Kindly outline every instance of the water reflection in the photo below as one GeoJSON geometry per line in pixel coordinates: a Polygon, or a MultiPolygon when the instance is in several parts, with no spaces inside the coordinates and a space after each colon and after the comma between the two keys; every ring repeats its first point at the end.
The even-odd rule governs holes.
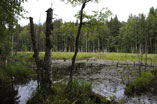
{"type": "MultiPolygon", "coordinates": [[[[148,94],[142,95],[144,96],[139,96],[129,97],[125,96],[124,92],[125,88],[125,86],[122,82],[120,74],[120,70],[121,71],[123,70],[120,68],[105,67],[100,70],[91,69],[92,71],[88,72],[90,71],[84,70],[80,70],[78,74],[74,75],[79,79],[84,80],[92,82],[93,86],[92,85],[93,89],[94,92],[102,95],[107,97],[109,99],[113,99],[120,103],[121,104],[157,104],[157,96],[153,96],[148,94]]],[[[89,68],[88,70],[90,70],[89,68]]]]}
{"type": "Polygon", "coordinates": [[[28,83],[15,85],[11,84],[7,85],[1,85],[0,88],[0,104],[26,104],[27,101],[31,96],[33,92],[37,87],[37,81],[32,80],[31,79],[28,83]]]}
{"type": "Polygon", "coordinates": [[[31,80],[27,83],[22,85],[17,85],[13,88],[19,91],[18,92],[17,97],[19,97],[18,102],[19,100],[19,104],[26,104],[27,100],[31,97],[32,94],[34,90],[35,91],[37,87],[37,81],[36,80],[34,81],[35,80],[31,80]]]}

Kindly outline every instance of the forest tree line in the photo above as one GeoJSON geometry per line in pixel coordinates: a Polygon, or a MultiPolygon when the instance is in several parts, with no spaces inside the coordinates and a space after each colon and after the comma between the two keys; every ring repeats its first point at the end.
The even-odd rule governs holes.
{"type": "MultiPolygon", "coordinates": [[[[82,52],[117,52],[138,53],[157,53],[157,10],[152,7],[149,12],[147,17],[143,14],[139,14],[138,16],[132,15],[130,15],[127,21],[128,22],[121,22],[119,21],[117,16],[111,18],[110,20],[104,19],[102,23],[102,19],[90,18],[90,20],[87,18],[83,25],[80,38],[79,41],[79,51],[82,52]]],[[[70,52],[74,51],[75,47],[75,39],[77,31],[78,21],[74,22],[63,22],[62,19],[58,19],[53,22],[54,27],[52,41],[53,39],[53,51],[59,51],[70,52]]],[[[16,51],[32,51],[32,47],[30,35],[30,28],[29,24],[25,26],[16,25],[16,28],[12,29],[12,31],[6,40],[1,44],[0,48],[0,52],[3,53],[3,50],[6,50],[6,46],[7,44],[8,49],[16,51]]],[[[37,39],[37,44],[39,51],[44,51],[45,49],[45,24],[46,23],[42,24],[38,23],[40,24],[35,24],[35,32],[37,39]]]]}

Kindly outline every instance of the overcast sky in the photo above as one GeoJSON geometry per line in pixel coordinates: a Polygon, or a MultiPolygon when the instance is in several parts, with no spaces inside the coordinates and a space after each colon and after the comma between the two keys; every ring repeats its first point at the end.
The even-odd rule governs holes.
{"type": "MultiPolygon", "coordinates": [[[[88,3],[86,6],[85,10],[88,14],[92,13],[92,10],[98,11],[102,9],[103,8],[107,8],[115,15],[117,15],[119,20],[122,21],[127,21],[128,17],[132,12],[133,15],[137,15],[140,13],[144,13],[146,16],[148,13],[150,8],[152,7],[156,8],[157,6],[157,0],[99,0],[101,1],[97,4],[98,3],[88,3]]],[[[23,16],[29,17],[31,17],[30,16],[34,18],[34,22],[38,24],[39,22],[42,23],[45,21],[46,17],[46,10],[51,7],[54,9],[55,18],[57,19],[62,18],[63,21],[76,21],[76,19],[74,16],[79,10],[81,7],[82,6],[72,7],[71,4],[66,4],[66,2],[60,2],[60,0],[28,0],[28,2],[25,2],[23,5],[25,9],[30,12],[23,16]]],[[[29,22],[29,20],[25,19],[23,19],[18,22],[22,25],[27,25],[29,22]]]]}

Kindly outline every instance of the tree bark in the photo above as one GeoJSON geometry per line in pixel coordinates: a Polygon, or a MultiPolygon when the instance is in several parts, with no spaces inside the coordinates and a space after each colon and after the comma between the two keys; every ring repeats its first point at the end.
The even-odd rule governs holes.
{"type": "Polygon", "coordinates": [[[51,61],[52,48],[52,44],[51,39],[53,27],[52,24],[52,10],[51,8],[46,11],[47,13],[46,28],[46,46],[45,53],[44,62],[39,60],[39,53],[37,48],[37,44],[35,38],[36,40],[35,35],[33,22],[33,18],[32,17],[28,18],[30,19],[30,31],[33,47],[34,54],[33,56],[35,60],[37,67],[38,82],[40,82],[41,87],[43,87],[50,88],[52,84],[52,76],[51,67],[52,59],[51,61]]]}
{"type": "Polygon", "coordinates": [[[14,37],[12,33],[11,38],[11,55],[12,57],[14,53],[13,50],[14,52],[14,47],[13,43],[14,41],[14,37]]]}
{"type": "Polygon", "coordinates": [[[37,79],[40,84],[41,81],[41,72],[42,66],[41,68],[42,63],[40,63],[39,58],[39,53],[37,47],[35,35],[34,29],[33,18],[32,17],[28,18],[30,19],[30,33],[33,47],[34,54],[33,57],[34,57],[37,68],[37,76],[38,78],[37,79]]]}
{"type": "Polygon", "coordinates": [[[44,79],[46,86],[50,88],[52,84],[52,75],[51,66],[52,62],[51,58],[52,54],[52,39],[51,41],[52,36],[52,32],[53,28],[52,21],[53,10],[51,8],[46,11],[47,12],[46,27],[46,47],[45,51],[44,64],[44,79]]]}
{"type": "Polygon", "coordinates": [[[88,31],[86,34],[86,52],[88,52],[88,31]]]}
{"type": "Polygon", "coordinates": [[[147,66],[147,56],[148,52],[147,39],[147,34],[145,34],[145,70],[147,66]]]}
{"type": "Polygon", "coordinates": [[[79,39],[81,31],[81,30],[83,23],[83,11],[86,5],[87,1],[85,0],[82,5],[80,13],[80,22],[77,33],[75,47],[75,51],[74,55],[72,59],[72,63],[70,71],[70,75],[69,82],[71,82],[73,78],[73,71],[75,67],[75,62],[78,51],[78,45],[79,47],[78,43],[79,45],[78,41],[79,43],[79,39]]]}

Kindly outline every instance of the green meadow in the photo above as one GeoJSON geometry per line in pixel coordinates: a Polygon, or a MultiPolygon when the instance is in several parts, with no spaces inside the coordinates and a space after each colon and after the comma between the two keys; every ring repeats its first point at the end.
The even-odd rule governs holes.
{"type": "MultiPolygon", "coordinates": [[[[83,52],[79,52],[77,56],[77,60],[84,60],[95,57],[96,58],[103,60],[119,61],[133,61],[138,62],[140,58],[141,58],[142,56],[142,61],[145,62],[145,54],[143,54],[143,58],[142,55],[133,53],[103,53],[87,52],[89,53],[83,52]]],[[[52,52],[52,59],[57,60],[69,60],[73,57],[74,53],[72,52],[52,52]]],[[[156,64],[157,64],[157,54],[148,54],[147,57],[147,62],[151,62],[151,61],[156,64]]],[[[31,58],[33,54],[33,52],[18,52],[18,55],[22,56],[26,56],[31,58]]],[[[40,52],[39,57],[40,55],[41,60],[43,58],[45,53],[44,52],[40,52]]]]}

